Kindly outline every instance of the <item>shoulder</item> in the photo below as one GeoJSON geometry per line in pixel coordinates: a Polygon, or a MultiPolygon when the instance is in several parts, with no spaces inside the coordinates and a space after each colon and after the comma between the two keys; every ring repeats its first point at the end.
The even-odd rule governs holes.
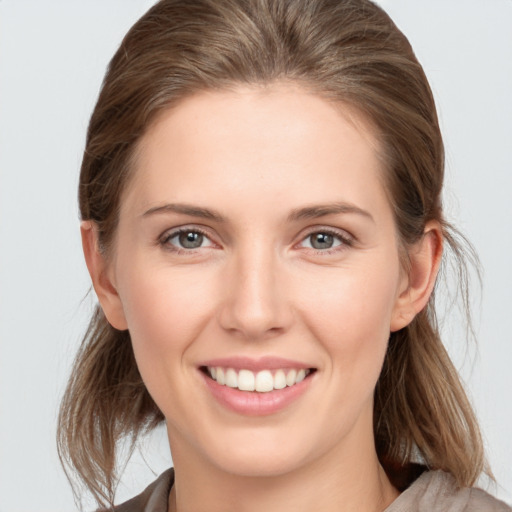
{"type": "Polygon", "coordinates": [[[436,511],[451,512],[512,512],[511,507],[482,490],[477,488],[458,488],[452,476],[442,471],[428,471],[423,474],[388,507],[385,512],[432,512],[436,511]]]}
{"type": "MultiPolygon", "coordinates": [[[[174,470],[171,468],[163,473],[140,494],[124,503],[114,507],[114,512],[167,512],[168,508],[168,499],[170,491],[174,482],[174,470]]],[[[105,511],[97,511],[100,512],[107,512],[105,511]]]]}

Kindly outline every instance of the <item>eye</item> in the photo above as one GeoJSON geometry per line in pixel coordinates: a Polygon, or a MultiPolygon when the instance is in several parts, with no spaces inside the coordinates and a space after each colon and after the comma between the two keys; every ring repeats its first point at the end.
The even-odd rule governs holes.
{"type": "Polygon", "coordinates": [[[352,242],[348,236],[340,233],[327,230],[323,230],[310,233],[307,237],[303,239],[299,246],[323,252],[328,252],[331,250],[336,250],[345,246],[350,246],[352,242]]]}
{"type": "Polygon", "coordinates": [[[213,246],[212,241],[208,238],[206,234],[199,230],[195,229],[180,229],[180,230],[167,233],[161,239],[160,243],[174,250],[191,250],[213,246]]]}

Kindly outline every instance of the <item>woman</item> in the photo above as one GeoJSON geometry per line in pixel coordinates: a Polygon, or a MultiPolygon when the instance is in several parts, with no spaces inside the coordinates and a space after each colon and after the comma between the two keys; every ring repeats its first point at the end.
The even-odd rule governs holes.
{"type": "Polygon", "coordinates": [[[443,147],[431,90],[408,42],[383,11],[369,1],[289,0],[165,0],[155,5],[128,33],[110,65],[90,123],[82,167],[79,194],[85,259],[100,303],[85,338],[61,409],[59,437],[62,456],[78,473],[100,503],[114,505],[116,443],[126,435],[133,439],[165,420],[174,466],[138,497],[117,509],[135,511],[270,510],[510,510],[506,505],[471,487],[486,468],[478,425],[437,330],[432,298],[444,245],[453,249],[464,269],[461,248],[442,211],[443,147]]]}

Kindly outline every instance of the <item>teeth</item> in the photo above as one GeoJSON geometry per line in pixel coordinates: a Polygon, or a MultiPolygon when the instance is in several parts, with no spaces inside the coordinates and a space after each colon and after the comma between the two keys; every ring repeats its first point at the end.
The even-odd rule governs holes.
{"type": "Polygon", "coordinates": [[[238,389],[245,391],[255,391],[255,376],[251,371],[247,370],[241,370],[238,375],[238,389]]]}
{"type": "Polygon", "coordinates": [[[233,388],[237,388],[238,386],[238,376],[236,372],[232,369],[231,368],[226,371],[225,376],[225,384],[229,387],[233,388]]]}
{"type": "Polygon", "coordinates": [[[268,392],[274,390],[274,380],[272,375],[270,371],[265,370],[257,373],[255,380],[255,390],[259,392],[268,392]]]}
{"type": "Polygon", "coordinates": [[[274,389],[281,389],[285,388],[287,384],[286,381],[286,376],[283,370],[278,370],[274,376],[274,383],[273,385],[274,389]]]}
{"type": "Polygon", "coordinates": [[[293,369],[286,370],[282,369],[277,370],[274,374],[269,370],[264,370],[254,373],[250,370],[244,369],[237,371],[232,368],[212,367],[208,367],[207,370],[212,379],[217,381],[219,384],[244,391],[269,392],[275,390],[283,389],[288,386],[292,386],[302,381],[310,372],[310,370],[300,369],[299,370],[293,369]]]}
{"type": "Polygon", "coordinates": [[[300,369],[297,374],[295,382],[298,383],[305,379],[306,374],[304,369],[300,369]]]}
{"type": "Polygon", "coordinates": [[[291,370],[287,373],[286,378],[286,384],[287,386],[291,386],[296,383],[295,382],[296,377],[297,373],[296,370],[291,370]]]}

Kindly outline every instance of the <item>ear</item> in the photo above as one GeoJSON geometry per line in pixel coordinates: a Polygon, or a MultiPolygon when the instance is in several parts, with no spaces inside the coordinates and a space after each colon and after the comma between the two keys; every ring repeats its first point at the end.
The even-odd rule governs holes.
{"type": "Polygon", "coordinates": [[[113,327],[119,330],[127,330],[127,324],[121,300],[114,284],[111,269],[104,254],[100,251],[96,224],[91,221],[81,221],[81,234],[83,250],[88,270],[96,293],[106,318],[113,327]]]}
{"type": "Polygon", "coordinates": [[[409,272],[404,277],[404,283],[395,304],[392,314],[390,329],[391,332],[397,331],[409,324],[414,318],[427,304],[434,287],[442,256],[443,242],[442,230],[438,221],[431,221],[426,225],[423,237],[411,249],[408,254],[409,260],[409,272]]]}

